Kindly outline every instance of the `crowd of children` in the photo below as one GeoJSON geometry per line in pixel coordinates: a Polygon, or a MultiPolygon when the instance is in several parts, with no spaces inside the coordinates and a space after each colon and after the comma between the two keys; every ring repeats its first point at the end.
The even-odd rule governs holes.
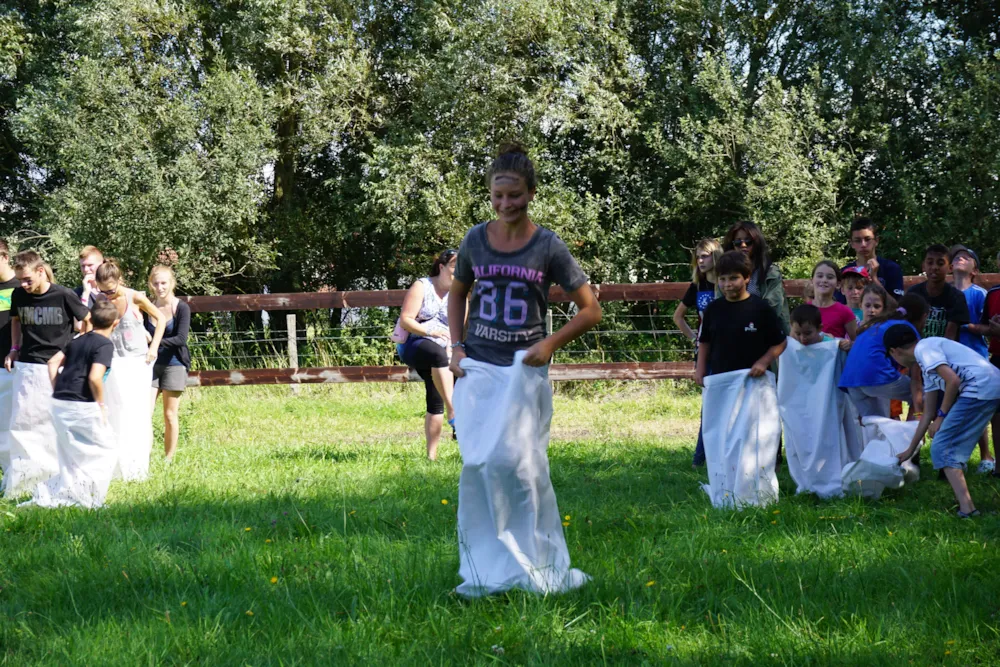
{"type": "MultiPolygon", "coordinates": [[[[917,457],[925,435],[932,436],[931,457],[935,467],[953,486],[961,518],[977,515],[964,479],[965,466],[977,442],[980,448],[980,472],[1000,476],[989,448],[988,428],[992,420],[995,446],[1000,423],[1000,286],[988,291],[974,283],[981,269],[977,254],[964,245],[946,246],[935,244],[926,249],[921,267],[926,279],[904,292],[902,273],[898,264],[876,254],[878,239],[873,221],[862,217],[851,226],[851,244],[857,258],[842,268],[830,260],[819,261],[813,271],[803,303],[791,311],[787,328],[783,324],[784,295],[769,302],[750,289],[767,247],[758,230],[739,238],[731,233],[712,264],[704,251],[707,241],[698,243],[692,263],[696,271],[689,293],[704,293],[708,276],[715,280],[718,299],[698,303],[699,331],[696,353],[696,381],[703,386],[708,375],[747,370],[750,377],[761,377],[769,368],[779,374],[787,334],[804,347],[835,339],[845,356],[836,386],[848,396],[858,418],[894,416],[893,401],[909,404],[908,420],[920,420],[910,449],[898,455],[901,462],[917,457]],[[762,252],[756,259],[745,251],[748,246],[762,252]]],[[[700,443],[693,464],[705,463],[700,443]]],[[[686,311],[679,308],[674,321],[682,319],[686,311]]]]}
{"type": "MultiPolygon", "coordinates": [[[[157,370],[163,358],[169,364],[175,356],[186,361],[186,320],[182,337],[178,337],[175,324],[170,342],[161,341],[172,313],[184,311],[173,296],[173,274],[169,267],[155,266],[149,277],[157,303],[124,285],[121,268],[90,245],[79,254],[83,282],[75,291],[53,283],[51,270],[38,253],[28,249],[17,254],[11,263],[8,245],[0,239],[0,351],[4,356],[4,371],[0,371],[0,464],[3,494],[11,499],[30,493],[31,503],[43,506],[78,505],[91,508],[102,505],[113,475],[136,481],[147,477],[152,439],[152,406],[162,389],[156,380],[165,374],[157,370]]],[[[169,423],[165,451],[172,456],[169,423]]],[[[174,416],[172,446],[176,447],[176,420],[174,416]]]]}

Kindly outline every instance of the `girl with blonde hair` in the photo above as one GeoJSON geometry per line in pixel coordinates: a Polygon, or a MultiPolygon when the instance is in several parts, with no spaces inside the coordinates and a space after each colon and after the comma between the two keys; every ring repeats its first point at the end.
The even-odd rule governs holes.
{"type": "MultiPolygon", "coordinates": [[[[153,369],[152,388],[152,404],[154,411],[157,397],[162,396],[164,419],[164,450],[167,461],[171,461],[176,451],[179,432],[178,412],[180,397],[185,390],[187,377],[191,364],[187,341],[190,325],[191,313],[189,305],[175,296],[176,279],[172,269],[164,265],[156,265],[149,274],[148,285],[154,304],[166,322],[164,335],[160,343],[153,369]]],[[[154,334],[155,324],[147,318],[145,325],[148,332],[154,334]]]]}

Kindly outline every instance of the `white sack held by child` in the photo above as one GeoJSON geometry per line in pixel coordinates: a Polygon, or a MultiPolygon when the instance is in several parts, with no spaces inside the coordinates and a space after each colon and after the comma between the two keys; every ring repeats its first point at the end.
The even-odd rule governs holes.
{"type": "Polygon", "coordinates": [[[22,504],[44,507],[80,506],[92,509],[103,506],[118,457],[113,432],[104,421],[98,403],[60,400],[52,400],[52,414],[58,440],[59,474],[46,482],[38,485],[34,492],[32,500],[22,504]]]}
{"type": "Polygon", "coordinates": [[[517,588],[540,593],[560,592],[579,587],[589,579],[583,572],[571,568],[562,523],[550,477],[547,452],[553,405],[547,367],[530,367],[523,364],[524,351],[517,351],[512,366],[499,366],[464,358],[460,364],[466,375],[456,383],[454,398],[458,441],[463,464],[459,485],[458,527],[461,583],[455,592],[470,598],[517,588]]]}
{"type": "Polygon", "coordinates": [[[778,499],[778,484],[775,472],[775,463],[780,440],[780,427],[774,374],[768,372],[762,377],[752,378],[748,369],[707,376],[704,381],[703,404],[703,435],[709,483],[703,486],[714,507],[742,507],[748,505],[764,506],[778,499]]]}
{"type": "Polygon", "coordinates": [[[9,430],[11,421],[13,404],[14,380],[15,376],[13,372],[9,372],[0,367],[0,469],[6,477],[10,464],[10,449],[9,430]]]}
{"type": "Polygon", "coordinates": [[[143,357],[115,357],[106,385],[108,418],[116,440],[118,452],[118,467],[115,474],[127,481],[147,480],[153,439],[152,424],[152,407],[150,397],[150,388],[152,381],[152,368],[143,357]]]}
{"type": "Polygon", "coordinates": [[[859,460],[846,465],[842,472],[842,488],[845,493],[878,500],[885,488],[893,489],[902,487],[906,483],[913,483],[919,480],[919,468],[909,460],[900,464],[896,456],[907,450],[916,432],[918,425],[916,421],[904,422],[876,416],[862,418],[862,422],[866,444],[859,460]]]}
{"type": "Polygon", "coordinates": [[[861,435],[856,412],[844,392],[837,387],[845,356],[840,350],[838,341],[834,340],[805,346],[789,336],[786,350],[779,359],[780,371],[777,382],[778,403],[784,430],[786,459],[790,475],[797,485],[797,493],[814,493],[823,499],[842,495],[842,470],[845,465],[859,458],[861,451],[861,435]]]}
{"type": "Polygon", "coordinates": [[[11,416],[8,437],[9,442],[10,462],[3,478],[3,489],[6,497],[13,498],[32,491],[37,484],[47,481],[59,472],[56,448],[56,433],[51,417],[51,406],[53,389],[46,364],[16,363],[14,369],[13,389],[14,403],[20,407],[11,416]]]}

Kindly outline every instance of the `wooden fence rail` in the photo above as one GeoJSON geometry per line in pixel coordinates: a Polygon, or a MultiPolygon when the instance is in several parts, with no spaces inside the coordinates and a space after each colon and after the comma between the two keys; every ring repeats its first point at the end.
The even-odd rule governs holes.
{"type": "MultiPolygon", "coordinates": [[[[346,366],[342,367],[223,370],[194,371],[189,374],[187,386],[214,387],[223,386],[328,384],[362,382],[400,382],[419,381],[418,375],[404,366],[346,366]]],[[[266,310],[282,311],[362,307],[399,307],[406,290],[384,290],[380,291],[332,291],[312,293],[258,294],[182,297],[188,302],[193,312],[248,312],[266,310]]],[[[695,376],[693,364],[689,362],[626,362],[610,363],[552,364],[549,378],[554,381],[585,380],[638,380],[691,379],[695,376]]],[[[681,299],[688,288],[689,282],[677,283],[627,284],[598,285],[599,301],[676,301],[681,299]]],[[[805,280],[785,280],[786,294],[795,297],[801,296],[805,280]]],[[[982,274],[977,283],[986,288],[1000,285],[1000,274],[982,274]]],[[[549,298],[557,302],[569,300],[564,291],[554,285],[549,298]]],[[[922,277],[908,276],[903,280],[906,287],[922,281],[922,277]]]]}
{"type": "MultiPolygon", "coordinates": [[[[190,305],[192,312],[275,311],[376,307],[398,307],[402,305],[406,290],[386,290],[338,291],[333,290],[325,292],[197,296],[180,297],[190,305]]],[[[617,284],[598,285],[599,300],[603,302],[624,301],[677,301],[684,297],[690,283],[685,282],[673,283],[617,284]]],[[[784,280],[786,293],[793,297],[801,297],[805,280],[784,280]]],[[[1000,284],[1000,274],[982,274],[977,282],[986,289],[1000,284]]],[[[553,286],[550,291],[550,301],[563,302],[570,300],[564,291],[557,286],[553,286]]],[[[924,280],[916,276],[908,276],[903,280],[907,288],[924,280]]]]}

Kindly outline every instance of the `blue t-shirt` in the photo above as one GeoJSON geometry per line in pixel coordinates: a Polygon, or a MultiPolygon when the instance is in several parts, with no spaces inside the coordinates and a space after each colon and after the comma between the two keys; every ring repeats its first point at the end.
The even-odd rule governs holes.
{"type": "Polygon", "coordinates": [[[854,342],[848,354],[844,368],[839,381],[839,388],[844,389],[852,387],[879,386],[891,383],[900,378],[900,373],[891,358],[887,356],[883,341],[885,333],[890,327],[900,324],[904,324],[916,330],[910,323],[903,320],[890,320],[874,326],[861,333],[854,342]]]}
{"type": "MultiPolygon", "coordinates": [[[[963,291],[967,302],[971,322],[976,323],[980,322],[985,305],[987,293],[985,289],[977,285],[972,285],[963,291]]],[[[968,330],[968,325],[962,325],[959,334],[959,342],[973,350],[984,358],[988,358],[988,345],[986,340],[982,335],[974,334],[968,330]]]]}

